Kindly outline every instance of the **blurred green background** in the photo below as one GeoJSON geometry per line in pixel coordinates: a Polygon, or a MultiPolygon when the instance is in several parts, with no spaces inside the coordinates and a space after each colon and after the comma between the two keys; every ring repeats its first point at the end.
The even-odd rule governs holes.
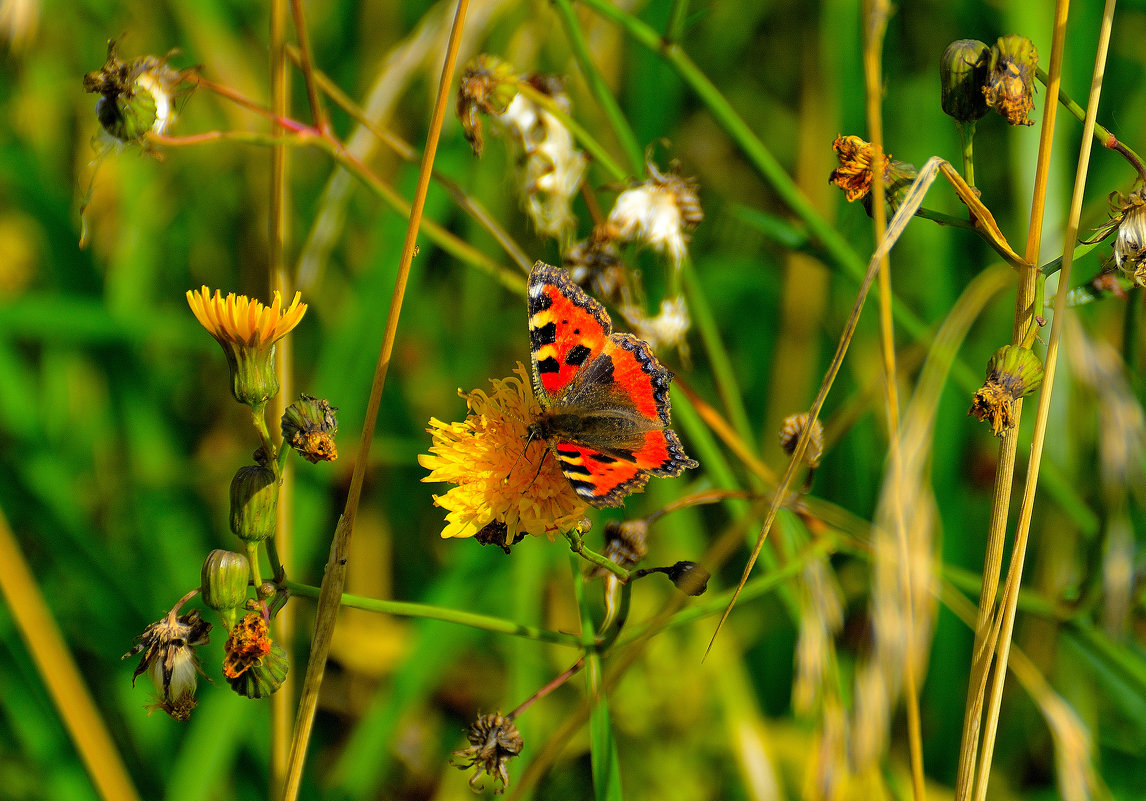
{"type": "MultiPolygon", "coordinates": [[[[268,5],[208,0],[193,3],[2,0],[0,10],[0,505],[138,790],[145,799],[251,799],[267,797],[270,705],[235,697],[220,679],[221,627],[205,653],[199,707],[187,725],[147,712],[147,677],[131,688],[131,640],[196,584],[207,551],[237,545],[227,526],[227,484],[257,445],[245,410],[230,398],[223,355],[190,314],[183,293],[201,285],[267,298],[268,149],[229,142],[165,150],[158,159],[130,147],[101,161],[89,201],[90,247],[80,250],[80,203],[92,179],[97,121],[80,79],[103,64],[107,39],[119,37],[122,57],[180,51],[171,62],[268,104],[268,5]]],[[[1113,299],[1079,308],[1073,344],[1064,351],[1027,571],[1032,591],[1060,612],[1020,618],[1016,641],[1092,732],[1094,763],[1112,799],[1146,798],[1146,658],[1144,654],[1141,367],[1138,329],[1126,326],[1131,303],[1113,299]],[[1122,616],[1110,619],[1110,587],[1126,590],[1122,616]],[[1130,390],[1112,398],[1112,373],[1130,390]]],[[[579,626],[566,545],[541,539],[522,543],[511,554],[438,537],[442,522],[415,456],[428,448],[427,419],[462,420],[458,389],[484,388],[528,357],[524,296],[422,239],[407,293],[352,551],[348,592],[476,611],[569,632],[579,626]]],[[[808,406],[857,292],[855,278],[803,251],[803,228],[677,73],[606,20],[577,8],[593,57],[639,139],[698,179],[706,218],[691,239],[694,273],[725,347],[760,459],[778,471],[786,462],[774,442],[781,417],[808,406]]],[[[815,797],[808,777],[818,720],[792,709],[800,579],[736,609],[717,653],[701,664],[714,617],[666,632],[641,652],[609,697],[624,789],[630,798],[730,799],[815,797]]],[[[573,651],[450,625],[348,613],[337,632],[301,797],[310,799],[470,798],[463,775],[445,765],[477,711],[510,710],[577,657],[573,651]]],[[[294,469],[292,579],[317,584],[346,492],[407,222],[313,148],[290,150],[287,253],[311,309],[293,336],[296,390],[327,398],[340,409],[340,462],[294,469]]],[[[873,247],[869,217],[827,185],[837,133],[865,134],[858,3],[717,0],[687,4],[682,46],[864,262],[873,247]]],[[[306,3],[315,64],[386,126],[420,148],[425,137],[453,5],[444,2],[306,3]]],[[[958,164],[958,134],[938,106],[937,58],[950,40],[1024,33],[1049,61],[1051,3],[906,2],[891,16],[884,53],[886,150],[916,165],[937,154],[958,164]]],[[[980,572],[997,442],[965,412],[987,356],[1010,336],[1014,292],[1004,291],[976,322],[938,406],[930,479],[937,505],[936,550],[945,567],[980,572]]],[[[0,614],[0,799],[97,798],[6,604],[0,614]]],[[[825,410],[830,446],[812,495],[853,520],[873,519],[887,450],[874,301],[825,410]]],[[[460,59],[496,52],[520,70],[563,74],[576,118],[623,162],[623,153],[571,56],[567,35],[550,3],[474,0],[460,59]]],[[[896,298],[928,328],[940,324],[967,283],[998,258],[972,234],[916,220],[892,255],[896,298]]],[[[972,639],[968,628],[940,606],[922,698],[926,764],[935,798],[951,797],[972,639]]],[[[493,136],[477,161],[450,113],[435,165],[490,210],[532,259],[560,262],[556,244],[533,234],[515,196],[514,155],[493,136]]],[[[526,751],[509,769],[530,798],[592,798],[586,726],[575,727],[546,773],[521,779],[553,734],[583,710],[584,683],[575,679],[520,720],[526,751]]],[[[992,115],[978,125],[976,177],[983,198],[1018,251],[1025,240],[1039,127],[1012,130],[992,115]]],[[[1061,798],[1047,724],[1017,684],[1006,697],[991,798],[1061,798]]],[[[1146,9],[1125,2],[1116,22],[1099,120],[1133,146],[1146,148],[1146,9]]],[[[676,423],[701,469],[630,499],[627,514],[647,512],[693,488],[749,485],[746,472],[696,419],[676,423]],[[733,467],[719,476],[701,454],[715,447],[733,467]]],[[[654,528],[650,565],[697,558],[747,507],[732,504],[672,515],[654,528]]],[[[852,553],[827,562],[844,600],[844,626],[835,643],[843,677],[869,645],[867,560],[852,553]]],[[[1061,111],[1047,207],[1044,261],[1059,253],[1082,126],[1061,111]]],[[[1101,5],[1075,2],[1068,35],[1063,88],[1082,102],[1089,84],[1101,5]]],[[[174,135],[226,129],[266,131],[266,122],[200,89],[186,98],[174,135]]],[[[1134,174],[1118,156],[1096,147],[1088,184],[1084,231],[1107,219],[1107,194],[1132,189],[1134,174]]],[[[492,238],[434,184],[425,214],[513,271],[492,238]]],[[[694,339],[689,352],[660,356],[703,399],[721,409],[707,347],[694,339]]],[[[409,198],[418,169],[379,146],[366,157],[373,170],[409,198]]],[[[882,795],[908,798],[903,726],[895,721],[882,795]]],[[[646,582],[635,587],[631,622],[647,620],[672,600],[671,588],[646,582]]],[[[299,599],[295,670],[304,664],[314,603],[299,599]]],[[[623,5],[661,31],[673,6],[663,1],[623,5]]],[[[897,331],[909,387],[927,346],[897,331]]],[[[651,252],[635,255],[655,300],[666,272],[651,252]]],[[[734,585],[748,553],[741,549],[714,577],[710,592],[734,585]]],[[[954,194],[938,185],[925,205],[961,216],[954,194]]],[[[1075,264],[1074,284],[1096,274],[1105,245],[1075,264]]],[[[309,120],[302,79],[291,74],[292,115],[309,120]]],[[[338,135],[354,133],[354,122],[328,102],[338,135]]],[[[591,166],[588,181],[607,198],[611,177],[591,166]]],[[[781,532],[777,554],[808,536],[781,532]]],[[[760,523],[749,515],[743,541],[752,542],[760,523]]],[[[581,236],[589,231],[587,208],[578,200],[581,236]]]]}

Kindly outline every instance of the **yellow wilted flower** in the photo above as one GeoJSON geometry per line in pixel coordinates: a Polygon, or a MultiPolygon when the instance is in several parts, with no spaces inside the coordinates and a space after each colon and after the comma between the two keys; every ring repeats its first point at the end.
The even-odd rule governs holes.
{"type": "Polygon", "coordinates": [[[442,538],[471,537],[490,526],[500,532],[504,525],[504,544],[509,545],[523,534],[540,535],[566,531],[582,524],[582,516],[587,507],[561,473],[557,461],[548,454],[545,441],[528,439],[528,427],[541,413],[524,366],[519,361],[512,377],[492,380],[489,394],[480,390],[459,393],[466,401],[469,414],[462,423],[446,423],[433,418],[427,431],[434,437],[429,454],[419,455],[419,463],[431,472],[422,481],[451,483],[457,486],[433,500],[448,512],[442,538]]]}

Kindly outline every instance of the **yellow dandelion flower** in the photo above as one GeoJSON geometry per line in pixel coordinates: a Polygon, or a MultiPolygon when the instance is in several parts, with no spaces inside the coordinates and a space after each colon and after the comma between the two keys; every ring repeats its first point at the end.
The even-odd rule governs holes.
{"type": "Polygon", "coordinates": [[[467,401],[468,415],[463,423],[446,423],[433,418],[427,431],[434,437],[429,454],[419,455],[419,463],[431,473],[421,480],[456,484],[442,496],[434,495],[435,504],[447,510],[442,538],[472,537],[493,524],[491,531],[505,529],[504,544],[509,545],[522,534],[551,536],[583,524],[582,516],[587,507],[561,473],[555,459],[549,457],[545,441],[528,440],[528,427],[541,413],[525,368],[519,361],[511,377],[491,380],[491,392],[458,393],[467,401]]]}
{"type": "Polygon", "coordinates": [[[296,293],[290,305],[284,310],[279,293],[275,291],[273,302],[268,306],[241,294],[229,293],[224,299],[218,289],[212,294],[204,285],[198,292],[188,291],[186,295],[191,309],[200,323],[223,348],[231,372],[233,396],[240,402],[259,408],[279,391],[279,383],[273,367],[274,345],[298,325],[308,308],[301,300],[301,293],[296,293]]]}

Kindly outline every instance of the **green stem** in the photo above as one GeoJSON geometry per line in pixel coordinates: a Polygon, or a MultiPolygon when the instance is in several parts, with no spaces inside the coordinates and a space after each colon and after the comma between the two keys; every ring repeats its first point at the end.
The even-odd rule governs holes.
{"type": "Polygon", "coordinates": [[[570,544],[570,550],[587,561],[614,574],[623,582],[627,583],[632,573],[611,560],[585,546],[582,535],[577,529],[564,533],[570,544]]]}
{"type": "Polygon", "coordinates": [[[778,161],[706,75],[677,44],[665,41],[656,31],[637,18],[614,6],[607,0],[579,0],[595,12],[619,25],[640,44],[663,57],[706,106],[715,119],[743,152],[753,166],[777,194],[787,207],[801,219],[832,261],[843,267],[855,277],[863,276],[867,265],[827,220],[821,216],[778,161]]]}
{"type": "Polygon", "coordinates": [[[976,129],[976,123],[972,121],[965,124],[961,123],[957,123],[962,146],[963,176],[969,186],[974,187],[973,141],[976,129]]]}
{"type": "MultiPolygon", "coordinates": [[[[752,443],[756,440],[743,400],[743,394],[739,388],[735,370],[722,340],[715,316],[697,279],[691,261],[686,259],[680,271],[688,301],[690,315],[699,334],[712,369],[717,391],[726,414],[743,442],[752,443]]],[[[754,480],[754,486],[759,489],[759,482],[754,480]]]]}
{"type": "Polygon", "coordinates": [[[678,42],[682,34],[688,10],[688,0],[673,0],[669,21],[666,27],[664,38],[665,42],[678,42]]]}
{"type": "MultiPolygon", "coordinates": [[[[1141,180],[1146,180],[1146,166],[1140,156],[1120,140],[1110,131],[1096,122],[1094,126],[1094,138],[1104,147],[1118,152],[1129,161],[1138,173],[1141,180]]],[[[1059,102],[1080,122],[1084,121],[1086,114],[1085,109],[1076,102],[1065,92],[1059,87],[1059,102]]],[[[1045,87],[1048,82],[1048,74],[1041,68],[1036,68],[1036,77],[1045,87]]]]}
{"type": "Polygon", "coordinates": [[[619,105],[594,62],[584,35],[573,9],[571,0],[554,0],[554,7],[563,25],[575,58],[592,94],[605,114],[627,157],[634,175],[640,175],[644,166],[643,151],[633,131],[619,105]]]}
{"type": "Polygon", "coordinates": [[[262,447],[272,468],[275,472],[276,478],[281,478],[281,470],[278,459],[279,455],[271,437],[266,423],[265,414],[266,403],[257,407],[251,406],[252,422],[259,436],[262,447]]]}
{"type": "MultiPolygon", "coordinates": [[[[416,603],[375,599],[351,594],[342,593],[340,603],[342,607],[402,617],[437,620],[456,624],[500,634],[505,634],[553,644],[575,647],[581,646],[579,635],[567,634],[525,625],[513,621],[480,614],[416,603]]],[[[288,580],[284,584],[293,596],[317,599],[321,588],[288,580]]]]}
{"type": "Polygon", "coordinates": [[[257,595],[262,584],[261,569],[259,561],[258,542],[245,542],[245,549],[251,573],[253,586],[257,595]]]}

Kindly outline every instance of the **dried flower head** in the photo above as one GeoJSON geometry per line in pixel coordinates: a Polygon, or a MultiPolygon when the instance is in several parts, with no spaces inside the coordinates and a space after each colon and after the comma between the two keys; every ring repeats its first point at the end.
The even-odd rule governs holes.
{"type": "MultiPolygon", "coordinates": [[[[522,93],[518,93],[497,120],[500,127],[507,132],[520,149],[522,155],[517,173],[519,189],[526,211],[539,234],[556,238],[564,245],[574,230],[576,221],[572,211],[572,200],[580,189],[588,163],[584,153],[577,149],[572,134],[556,116],[522,93]]],[[[525,79],[526,85],[550,97],[558,108],[567,112],[571,105],[560,81],[550,76],[534,76],[525,79]]]]}
{"type": "Polygon", "coordinates": [[[135,646],[120,658],[125,660],[143,651],[143,656],[132,677],[133,687],[137,677],[146,671],[152,680],[157,693],[157,703],[151,708],[160,708],[175,720],[186,721],[197,703],[194,696],[197,686],[197,674],[202,672],[194,647],[208,643],[211,624],[203,620],[197,609],[177,617],[175,608],[162,619],[151,624],[137,637],[135,646]]]}
{"type": "Polygon", "coordinates": [[[642,308],[634,305],[625,305],[620,308],[620,312],[639,338],[645,340],[657,351],[667,348],[684,348],[686,344],[686,336],[691,327],[691,319],[684,296],[678,296],[674,298],[662,300],[659,313],[652,317],[647,316],[642,308]]]}
{"type": "Polygon", "coordinates": [[[308,307],[301,302],[301,293],[296,293],[289,307],[283,310],[280,295],[276,290],[270,307],[241,294],[229,293],[224,300],[219,289],[212,294],[204,285],[198,292],[188,291],[186,295],[189,305],[198,320],[224,350],[232,378],[232,394],[240,402],[259,408],[278,393],[279,385],[273,362],[275,344],[299,324],[308,307]]]}
{"type": "Polygon", "coordinates": [[[987,82],[982,91],[988,106],[1006,119],[1009,124],[1031,126],[1034,122],[1027,116],[1034,106],[1035,85],[1034,81],[1038,58],[1037,50],[1029,38],[1016,35],[1008,35],[999,38],[991,51],[987,82]]]}
{"type": "Polygon", "coordinates": [[[251,698],[261,698],[271,694],[281,686],[290,667],[285,651],[270,639],[268,623],[259,612],[250,612],[232,628],[224,649],[223,673],[231,687],[239,694],[251,698]]]}
{"type": "Polygon", "coordinates": [[[626,570],[632,569],[646,557],[648,552],[648,519],[642,519],[619,521],[609,521],[604,528],[605,546],[603,555],[626,570]]]}
{"type": "Polygon", "coordinates": [[[117,41],[111,40],[108,45],[106,62],[100,70],[87,73],[82,81],[86,92],[101,94],[96,106],[97,117],[105,131],[120,142],[136,142],[149,132],[163,134],[175,119],[176,94],[190,70],[176,71],[165,63],[174,52],[162,58],[147,55],[126,63],[119,58],[116,51],[117,41]]]}
{"type": "MultiPolygon", "coordinates": [[[[862,198],[866,204],[870,204],[869,195],[873,178],[874,149],[870,143],[855,135],[838,135],[833,144],[839,165],[829,176],[829,181],[843,190],[848,203],[862,198]]],[[[885,153],[881,158],[886,198],[892,209],[897,208],[908,188],[919,174],[913,165],[895,160],[885,153]]]]}
{"type": "Polygon", "coordinates": [[[1041,360],[1028,348],[1008,344],[996,351],[988,362],[986,382],[975,394],[969,413],[981,421],[989,421],[994,435],[998,437],[1015,426],[1013,402],[1036,391],[1041,385],[1044,375],[1044,370],[1041,360]]]}
{"type": "Polygon", "coordinates": [[[974,123],[985,115],[988,109],[983,90],[988,74],[990,51],[985,43],[972,39],[961,39],[948,45],[940,59],[940,73],[941,105],[944,112],[961,124],[974,123]]]}
{"type": "Polygon", "coordinates": [[[596,225],[587,238],[571,245],[563,254],[563,265],[575,283],[586,289],[592,288],[597,295],[616,304],[628,303],[630,293],[628,271],[619,256],[613,230],[608,224],[596,225]]]}
{"type": "MultiPolygon", "coordinates": [[[[550,535],[584,525],[583,515],[587,507],[561,473],[555,459],[549,458],[545,441],[528,439],[529,426],[541,413],[524,366],[518,362],[514,376],[492,380],[489,394],[479,390],[458,393],[466,400],[468,415],[462,423],[446,423],[431,418],[429,431],[434,439],[428,455],[419,455],[419,463],[430,472],[422,481],[451,483],[457,485],[441,496],[434,495],[435,504],[448,510],[442,538],[471,537],[495,523],[504,524],[504,544],[512,544],[520,534],[550,535]]],[[[489,531],[502,531],[499,525],[489,531]]]]}
{"type": "Polygon", "coordinates": [[[608,225],[617,240],[640,242],[668,255],[674,266],[679,267],[687,253],[688,234],[703,220],[704,214],[699,202],[697,181],[679,176],[680,162],[671,162],[668,172],[661,172],[653,161],[650,154],[646,154],[646,168],[648,179],[627,188],[618,196],[608,217],[608,225]]]}
{"type": "Polygon", "coordinates": [[[479,716],[466,732],[470,747],[453,752],[451,764],[463,770],[476,768],[468,783],[475,792],[481,792],[480,780],[484,773],[494,778],[494,794],[503,794],[510,782],[507,765],[510,759],[519,755],[523,747],[523,739],[510,716],[495,713],[479,716]]]}
{"type": "Polygon", "coordinates": [[[1085,242],[1090,243],[1100,242],[1113,232],[1118,231],[1113,247],[1112,260],[1116,269],[1138,286],[1146,286],[1146,187],[1140,187],[1126,195],[1115,193],[1111,195],[1111,218],[1085,242]]]}
{"type": "MultiPolygon", "coordinates": [[[[787,455],[792,455],[795,451],[799,438],[808,424],[809,413],[801,413],[788,416],[784,420],[781,427],[779,436],[780,446],[787,455]]],[[[823,425],[817,418],[812,426],[809,436],[809,441],[804,453],[803,460],[805,464],[814,469],[818,467],[823,455],[823,425]]]]}
{"type": "Polygon", "coordinates": [[[484,147],[483,131],[481,115],[502,115],[517,94],[516,77],[510,64],[495,56],[481,53],[469,62],[463,72],[459,84],[456,108],[465,136],[475,155],[481,157],[484,147]]]}
{"type": "Polygon", "coordinates": [[[337,410],[326,400],[303,394],[296,402],[287,407],[281,421],[281,429],[283,440],[299,454],[312,463],[323,461],[333,461],[337,459],[337,449],[335,439],[338,433],[337,410]]]}

